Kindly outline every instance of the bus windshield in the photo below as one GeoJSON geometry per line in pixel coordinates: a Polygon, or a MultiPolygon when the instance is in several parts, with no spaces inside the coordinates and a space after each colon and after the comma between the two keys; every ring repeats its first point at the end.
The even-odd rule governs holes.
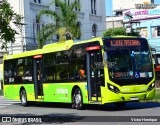
{"type": "Polygon", "coordinates": [[[106,50],[104,56],[105,62],[108,68],[109,74],[109,76],[112,81],[117,80],[131,80],[126,82],[128,82],[127,84],[135,82],[138,83],[138,80],[145,79],[151,80],[152,77],[153,79],[153,71],[152,60],[151,60],[149,48],[146,40],[144,39],[123,39],[119,40],[115,39],[110,39],[112,40],[105,40],[104,43],[106,50]]]}

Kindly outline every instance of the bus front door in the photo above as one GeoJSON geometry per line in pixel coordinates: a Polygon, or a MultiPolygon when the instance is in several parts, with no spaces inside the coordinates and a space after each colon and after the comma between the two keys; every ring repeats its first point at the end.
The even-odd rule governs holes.
{"type": "Polygon", "coordinates": [[[34,66],[34,76],[33,74],[34,78],[34,85],[35,95],[35,99],[43,99],[43,92],[42,77],[42,59],[40,58],[35,58],[34,61],[33,65],[34,64],[33,68],[34,66]]]}
{"type": "Polygon", "coordinates": [[[100,51],[98,50],[94,51],[91,51],[87,52],[86,61],[87,59],[87,75],[88,91],[89,101],[101,101],[101,93],[100,86],[104,84],[104,73],[102,60],[102,56],[100,51]]]}

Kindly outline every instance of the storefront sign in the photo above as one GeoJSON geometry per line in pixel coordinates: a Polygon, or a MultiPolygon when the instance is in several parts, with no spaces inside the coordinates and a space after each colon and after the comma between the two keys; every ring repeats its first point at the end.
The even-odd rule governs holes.
{"type": "Polygon", "coordinates": [[[135,4],[135,8],[138,9],[153,9],[157,7],[159,5],[157,4],[135,4]]]}
{"type": "Polygon", "coordinates": [[[159,15],[160,13],[160,9],[151,9],[147,10],[141,9],[142,10],[136,9],[131,10],[127,11],[123,14],[129,14],[133,16],[147,15],[159,15]]]}
{"type": "Polygon", "coordinates": [[[160,15],[160,8],[155,8],[157,9],[131,9],[123,12],[124,20],[122,21],[126,22],[124,21],[129,21],[131,16],[132,18],[132,20],[137,20],[150,18],[159,17],[160,15]]]}

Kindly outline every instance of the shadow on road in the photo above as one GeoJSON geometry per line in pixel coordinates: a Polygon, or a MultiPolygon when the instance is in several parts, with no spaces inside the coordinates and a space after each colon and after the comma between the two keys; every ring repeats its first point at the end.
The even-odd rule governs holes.
{"type": "MultiPolygon", "coordinates": [[[[67,113],[67,110],[66,113],[57,113],[55,112],[43,115],[27,114],[11,114],[7,115],[3,114],[3,118],[4,116],[8,117],[7,116],[11,117],[12,116],[15,118],[27,118],[28,122],[24,123],[24,125],[32,121],[35,123],[41,124],[41,122],[44,123],[53,124],[51,123],[61,124],[70,122],[74,123],[75,122],[113,122],[130,122],[132,117],[130,116],[85,116],[85,113],[84,116],[78,115],[78,113],[67,113]]],[[[85,109],[83,110],[96,111],[104,111],[112,112],[130,110],[134,110],[143,109],[160,107],[160,103],[152,102],[134,102],[130,103],[126,103],[128,104],[124,107],[122,108],[116,108],[114,104],[98,105],[85,105],[85,109]]],[[[30,106],[31,107],[44,107],[41,109],[46,108],[58,108],[62,110],[65,109],[73,110],[71,109],[71,104],[61,103],[36,103],[30,106]]],[[[20,105],[20,103],[17,103],[12,105],[17,105],[18,108],[20,105]]],[[[145,116],[145,118],[151,118],[151,116],[145,116]]],[[[144,119],[144,116],[135,116],[140,118],[143,117],[144,119]]],[[[153,120],[155,118],[157,118],[153,116],[153,120]]],[[[74,110],[76,111],[76,109],[73,109],[74,110]]]]}
{"type": "MultiPolygon", "coordinates": [[[[112,103],[103,105],[85,105],[83,110],[91,110],[106,111],[116,111],[129,110],[144,109],[149,108],[153,108],[160,107],[160,103],[156,102],[130,102],[128,103],[127,103],[125,107],[117,107],[113,104],[112,103]]],[[[37,107],[52,108],[58,108],[71,109],[71,104],[65,103],[33,103],[30,105],[29,106],[37,107]]],[[[17,104],[13,104],[16,105],[20,105],[18,102],[17,104]]]]}
{"type": "Polygon", "coordinates": [[[154,102],[130,102],[128,103],[127,103],[125,107],[116,107],[114,104],[110,103],[112,104],[98,105],[88,105],[87,108],[89,110],[93,110],[108,111],[116,111],[129,110],[144,109],[149,108],[153,108],[160,107],[160,103],[154,102]]]}

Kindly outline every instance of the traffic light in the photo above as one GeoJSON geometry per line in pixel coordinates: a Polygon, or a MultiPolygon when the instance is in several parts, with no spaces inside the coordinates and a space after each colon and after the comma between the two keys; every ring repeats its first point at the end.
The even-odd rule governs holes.
{"type": "Polygon", "coordinates": [[[160,36],[160,26],[157,26],[157,36],[160,36]]]}

